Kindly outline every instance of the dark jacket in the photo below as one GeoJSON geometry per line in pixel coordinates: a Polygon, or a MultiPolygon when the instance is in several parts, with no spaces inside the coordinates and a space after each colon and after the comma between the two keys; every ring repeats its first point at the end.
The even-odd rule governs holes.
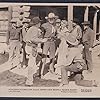
{"type": "Polygon", "coordinates": [[[17,40],[21,41],[22,40],[22,36],[21,29],[20,28],[14,29],[15,28],[10,28],[6,36],[7,37],[7,41],[12,40],[17,40]]]}
{"type": "Polygon", "coordinates": [[[95,33],[90,27],[88,28],[87,29],[83,31],[83,37],[82,38],[83,44],[85,44],[89,46],[89,48],[93,46],[95,34],[95,33]]]}

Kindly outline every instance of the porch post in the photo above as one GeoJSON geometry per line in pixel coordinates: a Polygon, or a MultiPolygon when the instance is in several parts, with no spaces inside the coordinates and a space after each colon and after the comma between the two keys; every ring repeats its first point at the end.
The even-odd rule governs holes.
{"type": "Polygon", "coordinates": [[[68,20],[69,26],[68,24],[68,29],[71,31],[73,27],[72,25],[72,21],[70,20],[73,20],[73,5],[68,5],[68,20]]]}
{"type": "Polygon", "coordinates": [[[88,21],[88,19],[89,7],[87,6],[85,10],[84,17],[84,21],[88,21]]]}
{"type": "Polygon", "coordinates": [[[97,26],[97,16],[98,10],[97,10],[94,15],[93,24],[93,29],[95,33],[95,37],[94,42],[96,42],[96,38],[97,26]]]}
{"type": "Polygon", "coordinates": [[[96,34],[97,28],[97,10],[94,15],[93,24],[93,29],[96,34]]]}
{"type": "Polygon", "coordinates": [[[100,18],[99,20],[99,34],[100,32],[100,18]]]}

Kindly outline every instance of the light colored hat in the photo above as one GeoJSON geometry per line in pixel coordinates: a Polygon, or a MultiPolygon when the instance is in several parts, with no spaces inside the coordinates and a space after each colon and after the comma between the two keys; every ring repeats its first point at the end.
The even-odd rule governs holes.
{"type": "Polygon", "coordinates": [[[61,23],[65,24],[67,27],[68,23],[66,20],[65,20],[62,20],[61,23]]]}
{"type": "Polygon", "coordinates": [[[57,18],[56,23],[61,23],[61,21],[62,20],[58,19],[57,18]]]}
{"type": "Polygon", "coordinates": [[[45,17],[45,19],[57,18],[59,17],[54,15],[56,14],[52,13],[49,13],[48,16],[45,17]]]}
{"type": "Polygon", "coordinates": [[[74,46],[78,45],[79,43],[79,42],[74,36],[73,37],[71,33],[66,37],[66,41],[70,44],[74,46]]]}

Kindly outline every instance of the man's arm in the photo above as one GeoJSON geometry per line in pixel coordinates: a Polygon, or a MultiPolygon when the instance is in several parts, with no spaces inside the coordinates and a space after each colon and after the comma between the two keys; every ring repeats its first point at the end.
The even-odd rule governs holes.
{"type": "Polygon", "coordinates": [[[74,50],[76,49],[70,49],[69,53],[68,51],[68,56],[66,58],[66,66],[70,65],[73,61],[76,55],[77,51],[74,50]]]}
{"type": "Polygon", "coordinates": [[[79,39],[79,41],[82,37],[82,30],[80,26],[77,28],[77,32],[78,34],[77,39],[79,39]]]}

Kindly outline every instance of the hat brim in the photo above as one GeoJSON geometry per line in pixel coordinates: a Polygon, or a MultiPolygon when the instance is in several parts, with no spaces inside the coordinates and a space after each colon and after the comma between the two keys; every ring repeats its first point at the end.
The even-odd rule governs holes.
{"type": "Polygon", "coordinates": [[[91,25],[88,23],[82,23],[82,25],[91,25]]]}
{"type": "Polygon", "coordinates": [[[53,18],[56,19],[58,18],[58,16],[50,17],[52,18],[49,17],[46,16],[45,19],[52,19],[53,18]]]}

